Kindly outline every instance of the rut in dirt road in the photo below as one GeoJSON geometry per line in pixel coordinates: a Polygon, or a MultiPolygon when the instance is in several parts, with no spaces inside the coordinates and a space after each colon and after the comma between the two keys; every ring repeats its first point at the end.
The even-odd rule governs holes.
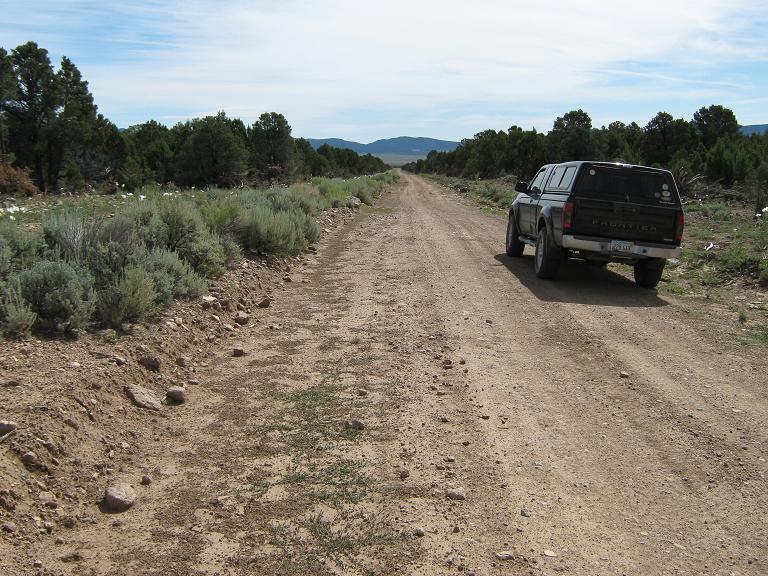
{"type": "Polygon", "coordinates": [[[258,321],[244,344],[250,355],[237,359],[223,351],[200,390],[164,424],[168,447],[145,455],[155,479],[131,512],[71,531],[68,545],[82,551],[77,571],[51,554],[50,563],[63,573],[124,574],[555,574],[763,574],[768,573],[766,467],[766,360],[759,350],[733,344],[714,322],[693,322],[674,301],[637,287],[616,272],[568,263],[554,283],[534,278],[530,253],[517,260],[503,256],[505,221],[422,179],[404,174],[400,184],[326,243],[258,321]]]}

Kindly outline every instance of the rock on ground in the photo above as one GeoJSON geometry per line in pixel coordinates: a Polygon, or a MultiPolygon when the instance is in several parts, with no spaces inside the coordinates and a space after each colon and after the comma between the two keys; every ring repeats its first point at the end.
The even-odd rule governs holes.
{"type": "Polygon", "coordinates": [[[136,494],[133,488],[127,484],[120,483],[111,485],[106,488],[103,501],[104,505],[109,511],[116,512],[122,512],[134,505],[136,498],[136,494]]]}
{"type": "Polygon", "coordinates": [[[18,425],[12,421],[0,420],[0,436],[3,436],[17,429],[18,425]]]}
{"type": "Polygon", "coordinates": [[[180,404],[186,402],[186,391],[183,387],[179,386],[173,386],[168,389],[166,393],[166,398],[171,402],[176,404],[180,404]]]}
{"type": "Polygon", "coordinates": [[[447,498],[454,500],[465,500],[466,496],[465,492],[463,488],[454,488],[446,490],[446,494],[447,498]]]}
{"type": "Polygon", "coordinates": [[[140,357],[138,361],[140,365],[151,371],[159,372],[161,367],[161,361],[159,357],[152,355],[146,355],[140,357]]]}
{"type": "Polygon", "coordinates": [[[127,384],[124,389],[127,395],[133,402],[136,406],[147,409],[159,411],[162,406],[160,401],[150,390],[134,384],[127,384]]]}

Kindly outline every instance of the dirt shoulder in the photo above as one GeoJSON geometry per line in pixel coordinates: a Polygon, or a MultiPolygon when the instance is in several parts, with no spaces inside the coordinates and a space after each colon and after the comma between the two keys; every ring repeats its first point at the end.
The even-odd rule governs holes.
{"type": "MultiPolygon", "coordinates": [[[[273,303],[237,334],[248,355],[232,357],[232,337],[214,344],[197,368],[187,403],[155,413],[137,410],[122,394],[122,383],[103,378],[104,411],[138,431],[143,441],[88,439],[82,430],[69,430],[60,463],[75,470],[78,448],[100,445],[102,466],[81,459],[82,477],[70,496],[56,492],[56,471],[19,471],[18,457],[4,444],[1,463],[11,467],[18,531],[0,537],[0,565],[10,574],[30,574],[35,558],[49,574],[547,574],[565,571],[576,574],[758,574],[766,572],[766,395],[768,361],[760,348],[742,346],[708,304],[640,290],[619,273],[568,264],[556,283],[536,280],[529,254],[518,260],[503,256],[504,221],[420,178],[404,175],[396,188],[324,241],[316,255],[295,264],[273,303]],[[117,479],[133,485],[137,504],[122,514],[104,514],[97,506],[106,485],[117,479]],[[56,526],[51,534],[29,533],[26,527],[42,514],[56,526]],[[82,516],[70,527],[63,521],[75,500],[82,516]],[[55,494],[57,506],[39,506],[41,491],[55,494]]],[[[53,411],[59,395],[48,398],[53,411]]]]}

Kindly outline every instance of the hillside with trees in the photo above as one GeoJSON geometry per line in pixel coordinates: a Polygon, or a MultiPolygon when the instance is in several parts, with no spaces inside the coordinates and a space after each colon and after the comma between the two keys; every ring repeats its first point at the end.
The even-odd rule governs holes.
{"type": "Polygon", "coordinates": [[[764,182],[768,176],[768,135],[754,133],[748,136],[742,133],[734,113],[720,104],[698,109],[690,120],[675,118],[667,112],[660,112],[643,127],[635,123],[613,122],[606,127],[594,128],[590,116],[582,110],[573,110],[556,119],[550,132],[544,133],[513,126],[507,130],[486,130],[464,141],[452,152],[431,152],[426,159],[406,165],[405,169],[413,172],[486,179],[513,174],[525,180],[544,163],[586,159],[625,162],[663,167],[673,170],[683,188],[699,176],[725,187],[740,183],[764,182]]]}
{"type": "Polygon", "coordinates": [[[313,176],[349,176],[382,172],[387,166],[371,154],[360,155],[352,151],[323,146],[316,150],[307,140],[294,138],[289,123],[283,115],[274,112],[264,113],[250,126],[239,119],[227,117],[224,112],[167,127],[153,120],[122,130],[99,112],[87,83],[74,63],[64,56],[58,69],[54,69],[47,51],[32,41],[10,51],[0,48],[0,193],[16,194],[32,192],[36,189],[48,192],[76,192],[91,184],[112,192],[118,185],[130,191],[152,182],[201,187],[213,185],[224,186],[254,182],[289,182],[313,176]]]}

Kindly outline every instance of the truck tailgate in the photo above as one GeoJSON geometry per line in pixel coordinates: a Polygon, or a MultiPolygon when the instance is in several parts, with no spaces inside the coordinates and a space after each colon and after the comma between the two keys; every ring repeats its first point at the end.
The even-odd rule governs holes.
{"type": "Polygon", "coordinates": [[[572,234],[579,236],[588,236],[660,243],[674,243],[677,219],[677,209],[670,207],[653,206],[590,198],[574,198],[573,223],[572,234]]]}

